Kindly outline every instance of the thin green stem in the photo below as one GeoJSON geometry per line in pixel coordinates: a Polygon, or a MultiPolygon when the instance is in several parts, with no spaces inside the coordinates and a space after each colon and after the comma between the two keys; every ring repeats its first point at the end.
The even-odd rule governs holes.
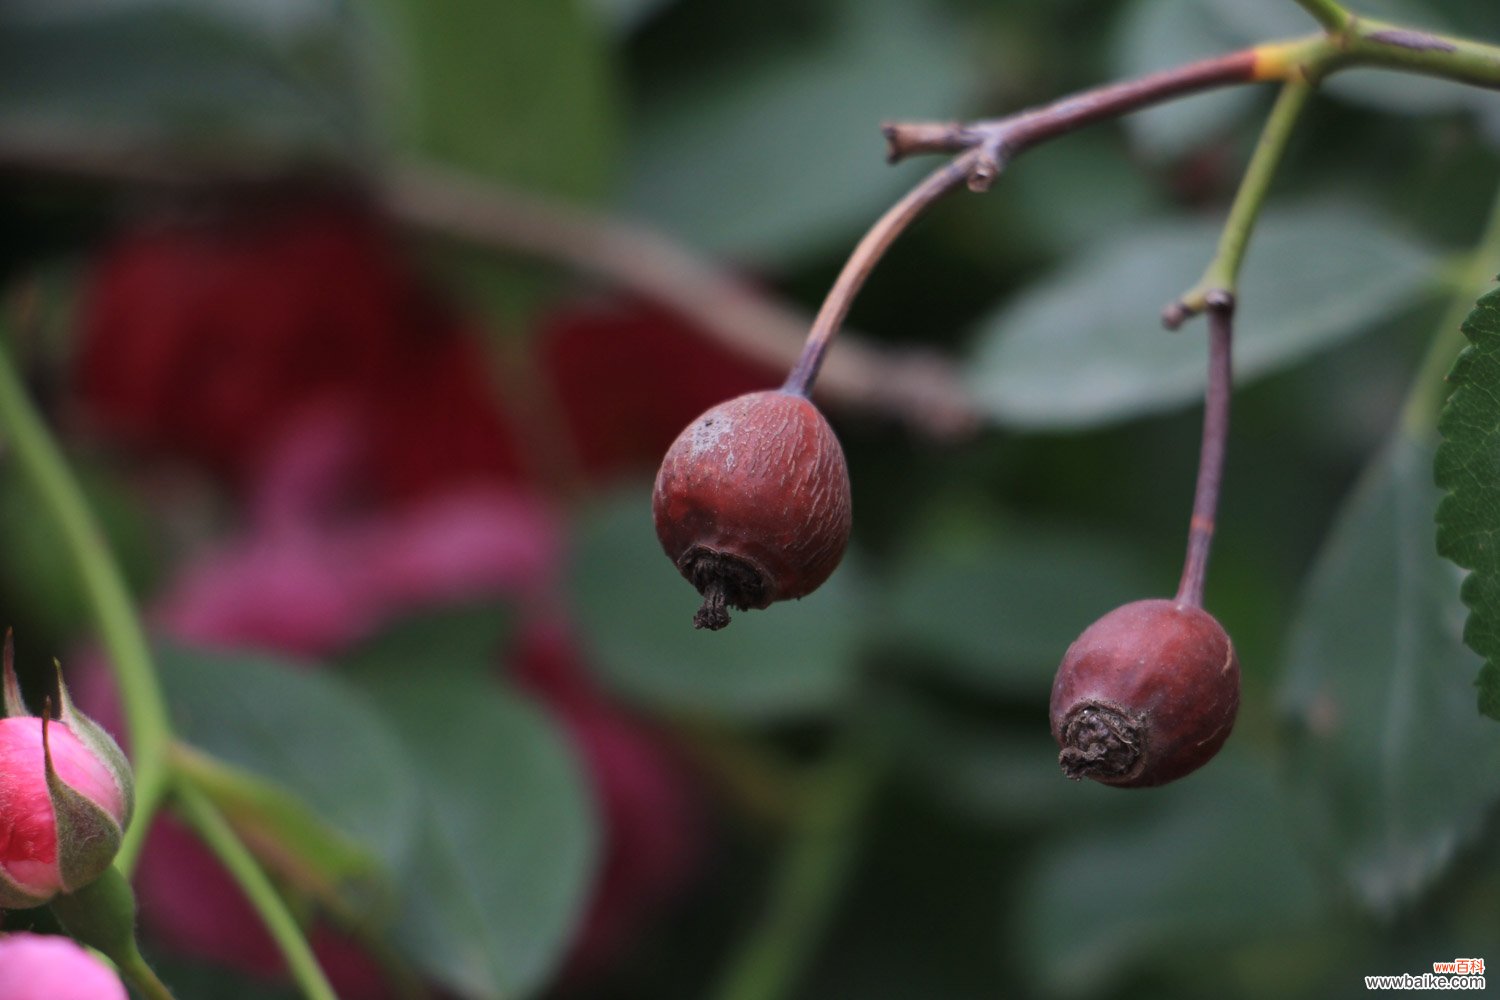
{"type": "Polygon", "coordinates": [[[1457,37],[1438,35],[1392,23],[1362,17],[1351,20],[1349,37],[1343,41],[1340,52],[1331,52],[1326,57],[1330,70],[1356,66],[1376,67],[1437,77],[1490,88],[1500,87],[1500,46],[1457,37]]]}
{"type": "Polygon", "coordinates": [[[1203,311],[1207,306],[1209,296],[1216,292],[1236,297],[1238,278],[1255,225],[1295,124],[1306,105],[1313,86],[1305,81],[1293,79],[1284,84],[1262,130],[1222,230],[1217,250],[1198,283],[1164,313],[1164,322],[1173,329],[1189,316],[1203,311]]]}
{"type": "Polygon", "coordinates": [[[117,970],[124,981],[136,992],[148,1000],[175,1000],[171,991],[161,980],[150,966],[137,951],[132,960],[117,964],[117,970]]]}
{"type": "Polygon", "coordinates": [[[143,958],[136,939],[137,907],[133,890],[125,876],[116,869],[110,868],[100,877],[75,891],[57,896],[50,904],[51,913],[65,932],[79,943],[96,950],[114,963],[120,975],[140,994],[151,1000],[171,1000],[171,993],[143,958]]]}
{"type": "Polygon", "coordinates": [[[272,883],[224,817],[206,796],[190,783],[182,781],[177,789],[176,799],[186,820],[235,879],[278,946],[294,980],[308,1000],[338,1000],[320,967],[297,921],[272,883]]]}
{"type": "Polygon", "coordinates": [[[879,758],[862,733],[847,732],[844,745],[825,761],[810,790],[809,802],[779,860],[768,899],[760,919],[736,952],[714,995],[718,1000],[777,1000],[787,995],[796,985],[835,907],[855,858],[861,825],[880,774],[879,758]]]}
{"type": "Polygon", "coordinates": [[[1343,30],[1351,15],[1337,3],[1332,0],[1294,0],[1330,34],[1335,34],[1343,30]]]}
{"type": "Polygon", "coordinates": [[[1393,23],[1350,15],[1338,32],[1262,44],[1254,47],[1256,80],[1304,80],[1315,83],[1333,73],[1347,69],[1365,67],[1437,77],[1484,88],[1500,88],[1500,46],[1459,37],[1445,36],[1393,23]]]}
{"type": "Polygon", "coordinates": [[[1500,193],[1497,193],[1488,221],[1477,243],[1469,255],[1460,280],[1425,355],[1401,416],[1403,426],[1415,436],[1430,435],[1435,429],[1438,417],[1449,390],[1446,378],[1458,353],[1467,342],[1460,329],[1479,295],[1500,270],[1500,193]]]}
{"type": "Polygon", "coordinates": [[[9,437],[18,465],[55,521],[90,605],[119,686],[129,737],[135,780],[135,814],[117,858],[117,866],[127,875],[131,872],[151,817],[168,789],[169,775],[165,757],[171,734],[167,711],[146,637],[131,596],[107,542],[59,448],[26,393],[21,379],[5,348],[0,345],[0,429],[9,437]]]}

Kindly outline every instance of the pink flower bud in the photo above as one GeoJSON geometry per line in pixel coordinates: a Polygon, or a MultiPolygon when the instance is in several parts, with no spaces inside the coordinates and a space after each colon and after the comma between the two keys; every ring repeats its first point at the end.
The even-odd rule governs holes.
{"type": "Polygon", "coordinates": [[[8,1000],[127,1000],[127,993],[115,973],[78,944],[65,937],[24,933],[0,936],[0,996],[8,1000]]]}
{"type": "Polygon", "coordinates": [[[27,715],[13,669],[11,639],[7,633],[4,651],[4,718],[0,718],[0,908],[28,908],[43,905],[60,893],[72,892],[93,881],[108,867],[118,850],[132,807],[132,783],[128,763],[115,743],[102,729],[74,708],[59,675],[60,708],[58,721],[27,715]]]}

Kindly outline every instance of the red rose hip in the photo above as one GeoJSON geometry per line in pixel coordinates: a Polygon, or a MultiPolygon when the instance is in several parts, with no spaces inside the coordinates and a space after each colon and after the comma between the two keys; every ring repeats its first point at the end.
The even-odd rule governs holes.
{"type": "Polygon", "coordinates": [[[1231,731],[1239,704],[1240,671],[1235,651],[1225,631],[1211,615],[1190,603],[1161,599],[1136,601],[1111,611],[1089,627],[1067,650],[1056,677],[1051,697],[1051,730],[1061,750],[1059,760],[1065,774],[1076,781],[1086,777],[1117,787],[1143,787],[1164,784],[1196,770],[1215,756],[1231,731]]]}
{"type": "Polygon", "coordinates": [[[805,396],[779,390],[749,393],[713,407],[692,422],[669,448],[657,477],[652,501],[656,530],[666,554],[705,599],[693,622],[699,628],[720,629],[729,623],[727,608],[764,608],[774,601],[803,597],[823,583],[836,568],[846,548],[851,526],[850,484],[842,450],[825,418],[805,396]]]}

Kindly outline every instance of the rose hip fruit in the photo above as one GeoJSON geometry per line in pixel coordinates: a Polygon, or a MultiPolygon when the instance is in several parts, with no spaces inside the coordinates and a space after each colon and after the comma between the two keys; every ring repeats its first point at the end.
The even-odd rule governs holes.
{"type": "Polygon", "coordinates": [[[1232,643],[1219,623],[1201,608],[1174,600],[1142,600],[1115,609],[1091,625],[1067,650],[1055,679],[1051,699],[1051,730],[1061,750],[1059,760],[1065,775],[1078,781],[1085,777],[1117,787],[1143,787],[1164,784],[1194,771],[1215,756],[1231,731],[1239,704],[1240,669],[1232,643]]]}
{"type": "Polygon", "coordinates": [[[705,598],[693,621],[696,627],[716,630],[729,624],[728,607],[763,609],[774,601],[803,597],[823,583],[836,568],[846,548],[851,526],[850,484],[842,450],[825,418],[805,396],[779,390],[749,393],[709,409],[689,425],[669,448],[656,479],[652,508],[658,537],[668,557],[705,598]]]}

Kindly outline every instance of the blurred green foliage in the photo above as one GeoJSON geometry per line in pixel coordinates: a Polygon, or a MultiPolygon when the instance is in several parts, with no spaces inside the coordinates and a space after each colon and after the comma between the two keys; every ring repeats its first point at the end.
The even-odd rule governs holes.
{"type": "MultiPolygon", "coordinates": [[[[1494,847],[1500,732],[1476,715],[1456,572],[1432,551],[1431,443],[1392,429],[1443,299],[1461,294],[1448,263],[1475,239],[1500,177],[1500,94],[1364,73],[1333,85],[1300,127],[1247,262],[1240,392],[1208,604],[1235,636],[1245,674],[1245,707],[1225,757],[1177,786],[1135,794],[1066,784],[1057,772],[1045,717],[1052,668],[1073,634],[1119,602],[1173,590],[1197,453],[1201,333],[1158,331],[1157,309],[1199,276],[1266,102],[1259,90],[1197,98],[1037,150],[982,198],[959,194],[906,237],[876,273],[851,319],[878,340],[941,347],[960,359],[991,423],[975,440],[941,448],[877,421],[833,417],[850,456],[857,550],[829,586],[801,604],[741,615],[722,636],[692,632],[693,593],[656,551],[644,489],[591,499],[575,513],[570,595],[602,676],[630,703],[675,723],[706,721],[792,770],[818,754],[831,724],[852,706],[879,724],[894,763],[862,830],[860,860],[799,997],[1352,996],[1363,974],[1411,972],[1500,942],[1500,854],[1494,847]]],[[[325,0],[75,3],[11,0],[0,31],[0,133],[64,125],[360,166],[418,154],[524,189],[585,199],[673,233],[813,309],[848,247],[920,167],[884,168],[878,126],[886,118],[991,115],[1261,38],[1312,29],[1289,0],[1014,0],[518,0],[354,5],[325,0]]],[[[187,737],[306,796],[324,819],[384,857],[408,894],[395,933],[419,967],[462,996],[700,997],[759,905],[771,844],[722,794],[714,869],[610,976],[549,988],[597,860],[597,829],[576,764],[551,721],[474,669],[501,639],[466,619],[364,651],[335,682],[264,663],[239,675],[167,672],[187,737]],[[355,755],[297,743],[328,723],[355,755]],[[348,704],[299,722],[327,699],[348,704]]],[[[16,620],[53,636],[77,625],[77,609],[7,465],[0,468],[0,595],[16,620]]],[[[1500,41],[1500,5],[1459,0],[1354,6],[1500,41]]],[[[78,209],[35,194],[6,200],[2,259],[34,265],[38,236],[78,209]]],[[[138,553],[149,516],[113,485],[98,490],[116,546],[138,553]]],[[[207,969],[182,971],[184,995],[271,996],[207,969]]],[[[533,281],[514,261],[489,260],[494,282],[533,281]]]]}

